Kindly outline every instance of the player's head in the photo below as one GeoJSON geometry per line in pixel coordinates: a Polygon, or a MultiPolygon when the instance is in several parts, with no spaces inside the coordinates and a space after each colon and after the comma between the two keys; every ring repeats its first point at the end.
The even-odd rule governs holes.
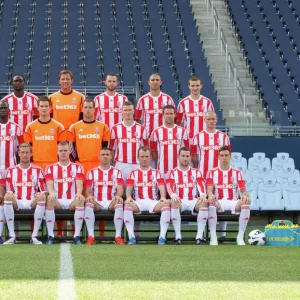
{"type": "Polygon", "coordinates": [[[176,113],[176,108],[172,105],[165,105],[162,110],[164,121],[165,124],[170,124],[170,125],[175,123],[176,113]]]}
{"type": "Polygon", "coordinates": [[[101,162],[100,165],[107,166],[105,165],[110,165],[111,160],[112,158],[112,154],[111,149],[110,149],[106,147],[105,147],[101,149],[99,154],[100,162],[101,162]]]}
{"type": "Polygon", "coordinates": [[[191,94],[196,96],[200,95],[201,90],[202,86],[202,82],[200,78],[194,75],[191,75],[188,81],[188,86],[190,90],[191,94]]]}
{"type": "Polygon", "coordinates": [[[83,114],[83,118],[86,119],[94,119],[95,107],[95,101],[94,103],[93,99],[86,99],[83,103],[82,110],[83,114]]]}
{"type": "Polygon", "coordinates": [[[61,141],[58,145],[58,149],[57,153],[59,161],[68,161],[71,153],[70,147],[68,142],[66,141],[61,141]]]}
{"type": "Polygon", "coordinates": [[[32,154],[32,149],[30,144],[28,143],[23,143],[19,146],[18,153],[20,158],[20,162],[26,164],[26,163],[30,163],[31,158],[32,154]]]}
{"type": "Polygon", "coordinates": [[[134,104],[130,101],[125,101],[122,106],[122,112],[123,120],[134,120],[134,104]]]}
{"type": "Polygon", "coordinates": [[[58,80],[62,90],[68,90],[72,88],[73,79],[73,75],[72,71],[65,69],[59,72],[58,80]]]}
{"type": "Polygon", "coordinates": [[[186,167],[190,165],[191,159],[191,152],[189,148],[185,147],[181,147],[179,150],[178,155],[179,166],[182,167],[186,167]]]}
{"type": "Polygon", "coordinates": [[[157,73],[152,74],[149,78],[148,83],[150,87],[150,91],[153,90],[151,91],[156,91],[160,90],[162,83],[162,81],[160,75],[157,73]]]}
{"type": "Polygon", "coordinates": [[[50,116],[51,101],[50,100],[47,96],[42,96],[38,99],[37,104],[38,102],[38,107],[39,115],[42,116],[50,116]]]}
{"type": "Polygon", "coordinates": [[[230,164],[231,157],[231,153],[230,149],[226,146],[222,146],[221,148],[220,146],[219,153],[219,157],[220,165],[223,166],[229,166],[230,164]]]}
{"type": "Polygon", "coordinates": [[[116,89],[118,85],[118,78],[116,74],[110,72],[106,74],[105,80],[104,82],[107,90],[112,91],[110,92],[116,91],[116,89]]]}
{"type": "Polygon", "coordinates": [[[10,110],[9,107],[8,103],[5,101],[0,101],[0,119],[5,121],[6,124],[7,118],[8,120],[10,110]]]}
{"type": "Polygon", "coordinates": [[[14,90],[15,91],[19,92],[24,90],[25,84],[25,79],[24,75],[20,74],[15,74],[12,78],[12,86],[14,90]]]}
{"type": "Polygon", "coordinates": [[[209,129],[214,129],[216,128],[217,120],[218,120],[217,117],[216,113],[213,111],[209,111],[205,113],[205,119],[206,127],[209,129]]]}
{"type": "Polygon", "coordinates": [[[138,150],[137,156],[140,163],[140,166],[145,168],[150,167],[151,156],[151,152],[149,147],[143,146],[141,146],[138,150]]]}

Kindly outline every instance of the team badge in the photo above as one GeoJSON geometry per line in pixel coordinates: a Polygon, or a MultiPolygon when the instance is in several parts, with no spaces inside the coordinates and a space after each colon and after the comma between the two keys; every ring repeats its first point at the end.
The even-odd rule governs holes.
{"type": "Polygon", "coordinates": [[[72,101],[72,103],[76,103],[76,98],[73,98],[72,101]]]}
{"type": "Polygon", "coordinates": [[[139,138],[139,133],[138,132],[134,132],[136,133],[134,134],[136,138],[139,138]]]}
{"type": "Polygon", "coordinates": [[[70,173],[73,178],[76,174],[73,170],[70,172],[70,173]]]}
{"type": "Polygon", "coordinates": [[[179,139],[180,137],[179,133],[176,133],[176,138],[179,139]]]}
{"type": "Polygon", "coordinates": [[[191,181],[194,181],[195,179],[195,177],[193,175],[190,177],[191,181]]]}
{"type": "Polygon", "coordinates": [[[13,130],[11,128],[9,131],[10,136],[11,135],[13,134],[13,130]]]}
{"type": "Polygon", "coordinates": [[[113,181],[116,179],[115,175],[112,175],[111,178],[113,181]]]}
{"type": "Polygon", "coordinates": [[[55,130],[52,128],[50,128],[50,134],[54,134],[55,130]]]}
{"type": "Polygon", "coordinates": [[[34,175],[31,175],[30,178],[32,182],[36,181],[36,179],[34,175]]]}
{"type": "Polygon", "coordinates": [[[29,104],[27,103],[26,102],[25,106],[28,110],[29,107],[29,104]]]}
{"type": "Polygon", "coordinates": [[[202,109],[204,111],[206,111],[206,108],[203,104],[202,109]]]}
{"type": "Polygon", "coordinates": [[[99,132],[99,128],[97,127],[95,127],[95,131],[98,132],[99,132]]]}
{"type": "Polygon", "coordinates": [[[118,101],[117,103],[120,108],[122,105],[122,101],[118,100],[118,101]]]}

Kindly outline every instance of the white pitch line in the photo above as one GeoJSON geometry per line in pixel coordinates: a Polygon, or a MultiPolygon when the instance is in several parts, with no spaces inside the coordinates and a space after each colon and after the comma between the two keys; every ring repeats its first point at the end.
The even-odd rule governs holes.
{"type": "Polygon", "coordinates": [[[76,296],[75,285],[73,267],[71,251],[70,250],[70,244],[61,244],[60,249],[60,272],[59,276],[58,295],[58,299],[61,300],[71,300],[76,299],[76,296]]]}

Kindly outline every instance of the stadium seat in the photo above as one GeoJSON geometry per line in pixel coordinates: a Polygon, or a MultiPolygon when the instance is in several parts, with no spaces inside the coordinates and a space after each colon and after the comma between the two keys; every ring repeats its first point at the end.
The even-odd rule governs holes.
{"type": "Polygon", "coordinates": [[[283,185],[283,194],[284,204],[285,210],[298,211],[300,211],[300,178],[298,177],[290,177],[283,185]]]}
{"type": "Polygon", "coordinates": [[[289,157],[289,153],[281,152],[280,152],[275,155],[277,156],[272,159],[272,169],[277,170],[278,170],[282,169],[284,165],[295,166],[294,161],[294,159],[289,157]]]}
{"type": "Polygon", "coordinates": [[[255,152],[257,153],[253,153],[253,157],[249,158],[248,165],[248,169],[253,170],[257,170],[259,165],[262,164],[266,165],[264,166],[269,166],[271,170],[271,163],[269,158],[267,158],[265,153],[261,152],[255,152]]]}
{"type": "Polygon", "coordinates": [[[258,193],[259,205],[261,210],[284,210],[284,206],[282,196],[282,191],[281,184],[276,181],[276,178],[272,177],[268,177],[270,178],[264,178],[263,182],[259,184],[258,189],[258,193]]]}
{"type": "Polygon", "coordinates": [[[276,174],[275,170],[272,170],[271,167],[268,162],[262,162],[258,167],[258,169],[257,169],[252,172],[253,180],[254,182],[258,184],[264,181],[265,178],[273,177],[276,178],[276,174]]]}
{"type": "Polygon", "coordinates": [[[231,161],[231,166],[233,167],[241,170],[240,168],[241,166],[243,170],[246,170],[247,168],[247,162],[246,158],[242,157],[242,153],[238,152],[232,152],[231,161]]]}
{"type": "Polygon", "coordinates": [[[286,165],[284,165],[282,169],[283,170],[278,170],[276,171],[277,181],[281,183],[283,183],[287,182],[288,178],[293,177],[300,177],[300,173],[299,170],[295,169],[295,166],[291,165],[292,166],[286,165]]]}
{"type": "Polygon", "coordinates": [[[258,197],[258,193],[256,184],[253,182],[249,182],[251,183],[246,183],[247,189],[248,192],[251,200],[251,210],[258,210],[260,209],[259,204],[258,197]]]}

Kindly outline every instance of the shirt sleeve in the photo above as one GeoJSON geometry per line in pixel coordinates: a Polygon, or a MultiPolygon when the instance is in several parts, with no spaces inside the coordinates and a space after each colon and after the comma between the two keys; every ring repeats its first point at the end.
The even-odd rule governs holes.
{"type": "Polygon", "coordinates": [[[109,142],[110,140],[110,132],[108,126],[105,124],[104,123],[103,134],[102,141],[105,142],[109,142]]]}
{"type": "Polygon", "coordinates": [[[184,129],[183,138],[183,142],[185,147],[190,148],[190,141],[188,133],[186,129],[184,129]]]}
{"type": "Polygon", "coordinates": [[[197,155],[197,151],[198,139],[198,135],[195,135],[192,142],[191,149],[191,154],[193,155],[197,155]]]}
{"type": "Polygon", "coordinates": [[[58,133],[57,132],[58,136],[58,142],[67,140],[67,135],[68,135],[66,131],[65,130],[64,126],[61,124],[59,124],[58,127],[57,131],[58,133]]]}
{"type": "Polygon", "coordinates": [[[229,137],[226,135],[225,138],[225,143],[224,143],[230,151],[231,153],[231,146],[229,137]]]}
{"type": "Polygon", "coordinates": [[[110,132],[110,135],[109,148],[113,150],[116,150],[116,137],[115,133],[114,126],[113,126],[110,132]]]}
{"type": "Polygon", "coordinates": [[[157,131],[153,131],[151,134],[150,139],[150,148],[152,152],[157,152],[158,150],[158,146],[157,131]]]}
{"type": "Polygon", "coordinates": [[[206,189],[204,181],[202,174],[200,170],[197,170],[197,187],[200,195],[206,194],[206,189]]]}
{"type": "Polygon", "coordinates": [[[143,108],[142,102],[142,98],[138,101],[135,111],[135,119],[137,120],[141,120],[142,116],[143,108]]]}
{"type": "Polygon", "coordinates": [[[93,188],[93,172],[89,171],[86,177],[85,184],[84,184],[86,188],[93,188]]]}
{"type": "Polygon", "coordinates": [[[142,133],[142,146],[149,146],[149,141],[146,128],[143,126],[142,133]]]}
{"type": "Polygon", "coordinates": [[[212,171],[210,169],[207,173],[206,180],[206,185],[208,186],[212,186],[214,184],[213,181],[212,171]]]}
{"type": "Polygon", "coordinates": [[[208,108],[207,111],[215,111],[213,104],[211,100],[209,100],[208,108]]]}
{"type": "Polygon", "coordinates": [[[32,115],[35,116],[39,116],[38,105],[37,100],[35,97],[33,100],[33,106],[32,115]]]}
{"type": "Polygon", "coordinates": [[[67,136],[66,140],[70,142],[74,142],[72,143],[76,142],[76,130],[74,125],[75,124],[71,125],[67,133],[67,136]]]}
{"type": "Polygon", "coordinates": [[[168,97],[168,105],[172,105],[172,106],[176,107],[176,106],[172,98],[173,97],[168,97]]]}
{"type": "Polygon", "coordinates": [[[134,171],[135,170],[131,171],[126,181],[126,185],[129,186],[134,186],[134,171]]]}
{"type": "Polygon", "coordinates": [[[76,176],[76,180],[80,180],[84,182],[85,178],[84,171],[82,165],[78,165],[77,170],[76,176]]]}
{"type": "Polygon", "coordinates": [[[47,166],[45,172],[45,179],[46,183],[48,181],[53,181],[53,174],[50,166],[47,166]]]}
{"type": "Polygon", "coordinates": [[[182,123],[183,121],[183,114],[184,112],[182,102],[179,102],[177,109],[176,120],[177,123],[182,123]]]}
{"type": "Polygon", "coordinates": [[[13,192],[14,190],[12,179],[12,173],[10,169],[9,168],[6,172],[6,176],[5,174],[6,179],[5,181],[6,191],[9,192],[7,191],[13,192]]]}
{"type": "Polygon", "coordinates": [[[160,185],[164,185],[165,184],[164,179],[161,174],[160,171],[157,170],[157,184],[160,185]]]}
{"type": "Polygon", "coordinates": [[[124,181],[122,172],[119,170],[117,176],[117,185],[125,186],[124,185],[124,181]]]}
{"type": "Polygon", "coordinates": [[[43,192],[47,191],[45,179],[44,172],[43,173],[42,168],[39,173],[38,180],[38,185],[39,191],[43,192]]]}
{"type": "Polygon", "coordinates": [[[95,111],[94,116],[96,120],[100,120],[100,111],[99,106],[98,97],[97,95],[94,99],[95,107],[95,111]]]}
{"type": "Polygon", "coordinates": [[[25,129],[24,134],[24,141],[27,142],[32,143],[32,134],[30,124],[28,124],[25,129]]]}
{"type": "Polygon", "coordinates": [[[22,132],[21,134],[21,129],[18,125],[16,132],[16,134],[18,145],[20,145],[24,142],[24,138],[22,132]]]}
{"type": "Polygon", "coordinates": [[[172,170],[167,174],[166,184],[167,190],[167,191],[170,197],[175,194],[176,194],[175,182],[172,170]]]}
{"type": "Polygon", "coordinates": [[[246,190],[246,187],[244,177],[242,173],[242,172],[239,171],[237,175],[237,180],[238,186],[240,190],[246,190]]]}
{"type": "Polygon", "coordinates": [[[5,181],[1,173],[0,174],[0,186],[5,186],[5,181]]]}

